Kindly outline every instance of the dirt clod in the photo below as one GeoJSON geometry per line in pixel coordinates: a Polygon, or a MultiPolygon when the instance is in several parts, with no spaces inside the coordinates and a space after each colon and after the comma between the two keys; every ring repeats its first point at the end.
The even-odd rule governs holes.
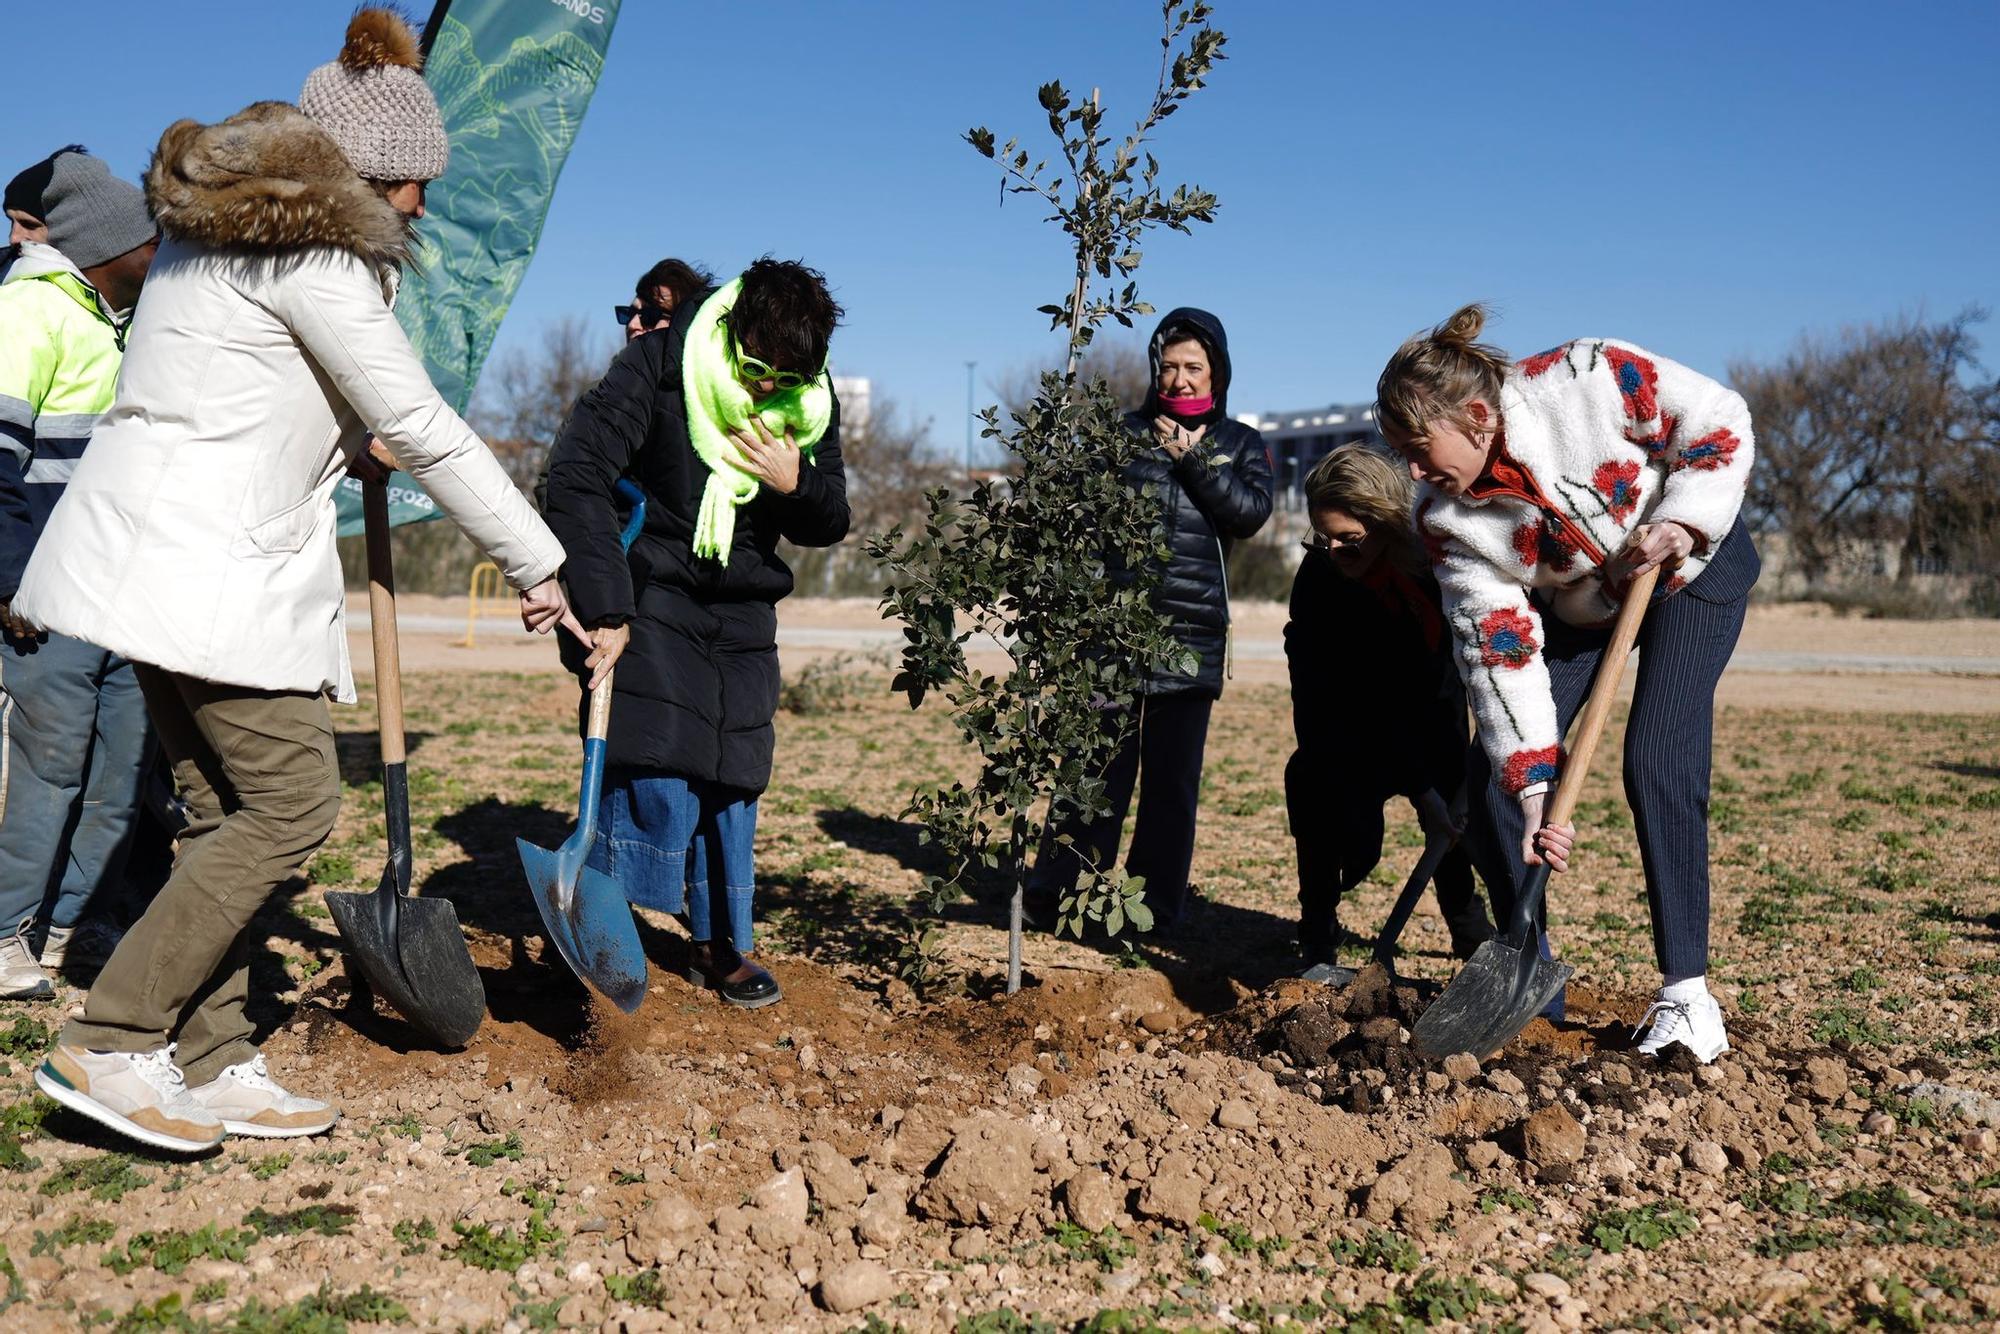
{"type": "Polygon", "coordinates": [[[960,1122],[936,1172],[916,1200],[927,1216],[961,1224],[1012,1224],[1039,1200],[1035,1164],[1035,1135],[1019,1121],[995,1115],[979,1115],[960,1122]]]}
{"type": "Polygon", "coordinates": [[[1186,1228],[1193,1227],[1203,1211],[1203,1184],[1197,1172],[1194,1160],[1186,1154],[1178,1151],[1167,1153],[1141,1190],[1135,1211],[1141,1216],[1167,1222],[1186,1228]]]}
{"type": "Polygon", "coordinates": [[[1457,1166],[1450,1151],[1440,1144],[1423,1145],[1398,1160],[1370,1189],[1363,1217],[1380,1224],[1395,1222],[1404,1226],[1429,1229],[1445,1219],[1454,1210],[1469,1207],[1473,1201],[1472,1190],[1455,1176],[1457,1166]]]}
{"type": "Polygon", "coordinates": [[[846,1314],[890,1300],[896,1295],[897,1287],[893,1275],[877,1261],[862,1259],[848,1262],[833,1269],[823,1278],[820,1287],[821,1300],[826,1309],[836,1314],[846,1314]]]}
{"type": "Polygon", "coordinates": [[[1568,1110],[1559,1104],[1551,1104],[1529,1116],[1522,1126],[1522,1146],[1524,1158],[1537,1166],[1545,1168],[1556,1165],[1573,1163],[1584,1155],[1587,1137],[1584,1128],[1568,1110]]]}

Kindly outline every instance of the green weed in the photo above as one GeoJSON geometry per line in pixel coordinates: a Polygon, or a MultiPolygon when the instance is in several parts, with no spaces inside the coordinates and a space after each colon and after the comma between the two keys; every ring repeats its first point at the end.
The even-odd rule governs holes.
{"type": "Polygon", "coordinates": [[[53,1035],[46,1025],[25,1016],[17,1016],[10,1027],[0,1033],[0,1056],[27,1061],[37,1060],[45,1054],[53,1044],[53,1035]]]}
{"type": "Polygon", "coordinates": [[[259,1237],[313,1234],[324,1236],[346,1235],[353,1226],[357,1213],[353,1206],[340,1204],[330,1205],[315,1204],[296,1210],[274,1214],[260,1207],[245,1215],[242,1221],[245,1228],[255,1232],[259,1237]]]}
{"type": "Polygon", "coordinates": [[[1104,1272],[1113,1272],[1126,1260],[1137,1254],[1137,1246],[1114,1228],[1108,1226],[1096,1234],[1072,1223],[1058,1222],[1048,1236],[1052,1242],[1075,1258],[1094,1260],[1104,1272]]]}
{"type": "Polygon", "coordinates": [[[1843,1041],[1853,1045],[1886,1046],[1894,1040],[1893,1034],[1870,1017],[1849,1005],[1833,1005],[1815,1012],[1812,1017],[1812,1035],[1814,1040],[1821,1043],[1843,1041]]]}
{"type": "Polygon", "coordinates": [[[245,1258],[248,1247],[259,1239],[255,1230],[217,1229],[212,1222],[193,1232],[179,1230],[138,1232],[123,1248],[114,1248],[102,1254],[101,1263],[121,1277],[144,1265],[171,1276],[178,1276],[197,1258],[240,1263],[245,1258]]]}
{"type": "Polygon", "coordinates": [[[392,1237],[402,1248],[402,1253],[407,1256],[421,1255],[427,1251],[429,1242],[435,1240],[437,1233],[436,1225],[427,1218],[419,1220],[401,1220],[392,1227],[392,1237]]]}
{"type": "Polygon", "coordinates": [[[97,1244],[110,1240],[116,1231],[116,1226],[108,1220],[73,1216],[51,1234],[37,1230],[30,1254],[36,1256],[58,1254],[68,1247],[85,1244],[97,1244]]]}
{"type": "Polygon", "coordinates": [[[656,1268],[650,1268],[633,1275],[607,1274],[604,1278],[605,1291],[614,1301],[663,1309],[671,1298],[671,1292],[666,1286],[662,1272],[656,1268]]]}
{"type": "Polygon", "coordinates": [[[289,1153],[281,1152],[264,1156],[251,1165],[251,1173],[258,1181],[267,1181],[287,1168],[293,1163],[293,1156],[289,1153]]]}
{"type": "Polygon", "coordinates": [[[41,1183],[39,1194],[57,1196],[86,1189],[92,1197],[101,1201],[118,1202],[128,1192],[139,1189],[150,1183],[151,1177],[134,1170],[130,1154],[109,1153],[66,1164],[41,1183]]]}
{"type": "Polygon", "coordinates": [[[1620,1253],[1628,1247],[1650,1251],[1672,1240],[1695,1233],[1700,1225],[1694,1215],[1680,1206],[1671,1204],[1653,1204],[1630,1209],[1612,1210],[1599,1214],[1587,1229],[1586,1236],[1599,1249],[1608,1253],[1620,1253]]]}
{"type": "Polygon", "coordinates": [[[452,1152],[462,1154],[470,1165],[477,1167],[487,1167],[502,1159],[517,1161],[523,1157],[523,1149],[518,1133],[511,1132],[503,1139],[465,1146],[452,1152]]]}
{"type": "Polygon", "coordinates": [[[1404,1237],[1382,1230],[1373,1230],[1360,1242],[1341,1237],[1328,1246],[1329,1253],[1336,1261],[1353,1266],[1386,1270],[1393,1273],[1415,1273],[1421,1265],[1423,1257],[1420,1248],[1404,1237]]]}

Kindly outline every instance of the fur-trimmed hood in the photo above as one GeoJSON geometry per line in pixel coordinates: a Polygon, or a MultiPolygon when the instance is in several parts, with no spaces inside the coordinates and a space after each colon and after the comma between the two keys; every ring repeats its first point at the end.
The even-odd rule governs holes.
{"type": "Polygon", "coordinates": [[[410,258],[411,234],[409,222],[358,175],[336,143],[311,119],[289,103],[259,102],[219,123],[206,126],[192,120],[178,121],[165,131],[144,179],[148,204],[166,236],[208,248],[241,250],[268,254],[325,245],[350,252],[381,271],[400,268],[410,258]]]}

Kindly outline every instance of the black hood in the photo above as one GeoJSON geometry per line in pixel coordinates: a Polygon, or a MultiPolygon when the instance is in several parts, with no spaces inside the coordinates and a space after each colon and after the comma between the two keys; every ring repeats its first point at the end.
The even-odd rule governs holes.
{"type": "Polygon", "coordinates": [[[1158,393],[1161,357],[1164,347],[1171,341],[1180,341],[1190,335],[1202,344],[1209,355],[1212,371],[1213,410],[1198,420],[1213,421],[1227,415],[1227,391],[1232,377],[1225,330],[1217,316],[1199,308],[1181,307],[1168,312],[1156,327],[1148,346],[1149,386],[1141,414],[1148,420],[1164,412],[1158,393]]]}

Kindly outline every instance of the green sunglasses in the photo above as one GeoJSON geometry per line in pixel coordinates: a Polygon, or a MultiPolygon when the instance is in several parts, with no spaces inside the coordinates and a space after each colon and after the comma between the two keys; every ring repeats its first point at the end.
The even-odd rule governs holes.
{"type": "Polygon", "coordinates": [[[745,354],[732,333],[729,342],[730,353],[733,365],[741,378],[752,383],[767,381],[773,382],[777,388],[787,390],[802,387],[817,376],[805,376],[795,372],[781,371],[761,360],[745,354]]]}

